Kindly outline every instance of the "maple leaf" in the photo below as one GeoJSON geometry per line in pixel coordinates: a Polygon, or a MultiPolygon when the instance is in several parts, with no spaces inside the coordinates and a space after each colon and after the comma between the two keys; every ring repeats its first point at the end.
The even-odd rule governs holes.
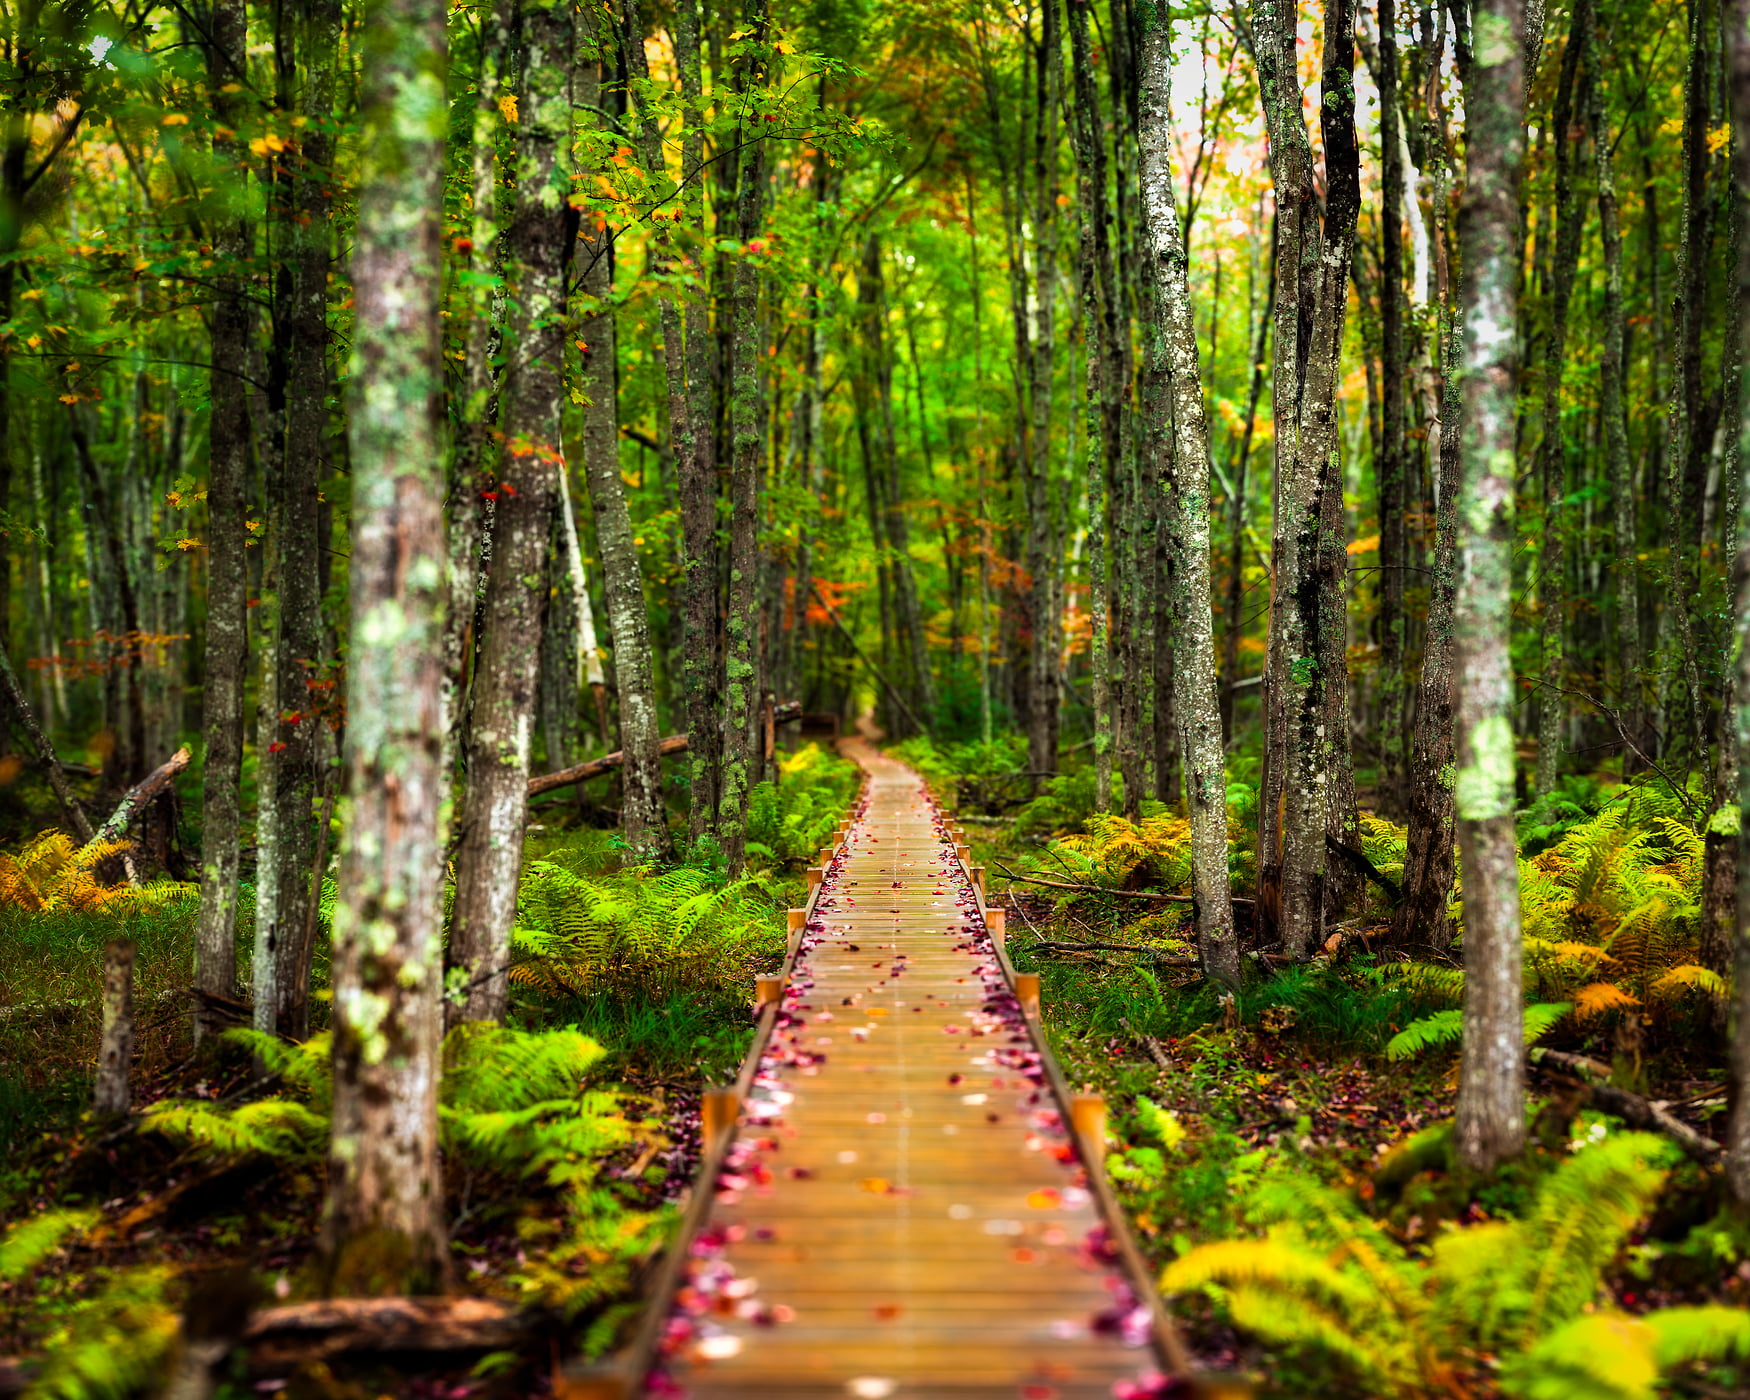
{"type": "Polygon", "coordinates": [[[519,122],[518,100],[515,94],[506,94],[500,96],[497,104],[504,120],[508,123],[515,123],[519,122]]]}

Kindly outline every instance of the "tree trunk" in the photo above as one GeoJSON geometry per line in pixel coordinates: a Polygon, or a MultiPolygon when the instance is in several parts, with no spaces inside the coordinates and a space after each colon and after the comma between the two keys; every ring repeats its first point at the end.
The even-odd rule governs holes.
{"type": "Polygon", "coordinates": [[[1034,160],[1035,305],[1032,350],[1028,363],[1032,437],[1027,468],[1028,508],[1026,543],[1033,635],[1027,683],[1029,767],[1035,774],[1056,772],[1059,719],[1059,673],[1061,664],[1060,569],[1053,528],[1051,433],[1055,347],[1057,272],[1056,172],[1062,79],[1060,12],[1056,0],[1046,0],[1042,7],[1039,61],[1036,70],[1034,160]]]}
{"type": "Polygon", "coordinates": [[[24,732],[42,765],[43,771],[70,826],[82,845],[93,839],[93,830],[87,816],[72,790],[49,735],[38,721],[26,698],[4,649],[0,646],[0,689],[9,703],[19,726],[24,732]]]}
{"type": "MultiPolygon", "coordinates": [[[[732,876],[740,876],[745,857],[745,820],[748,795],[763,762],[754,745],[753,720],[759,700],[760,567],[758,501],[765,451],[765,406],[760,305],[760,270],[750,246],[761,232],[765,206],[766,162],[764,141],[756,141],[742,154],[737,208],[741,253],[735,262],[729,312],[733,340],[730,394],[732,435],[730,589],[725,651],[725,700],[721,721],[724,743],[717,837],[732,876]]],[[[765,43],[767,16],[764,0],[750,0],[744,23],[757,45],[765,43]]],[[[751,55],[738,79],[743,92],[763,88],[766,76],[763,60],[751,55]]]]}
{"type": "Polygon", "coordinates": [[[1088,31],[1088,0],[1068,0],[1073,71],[1075,76],[1073,140],[1078,177],[1080,295],[1083,315],[1085,377],[1084,392],[1085,463],[1088,518],[1086,561],[1091,627],[1090,652],[1096,813],[1112,810],[1113,728],[1109,610],[1107,481],[1111,446],[1108,430],[1113,356],[1108,336],[1113,288],[1109,275],[1108,212],[1105,190],[1105,163],[1096,79],[1088,31]]]}
{"type": "Polygon", "coordinates": [[[126,1115],[131,1109],[130,1074],[135,1042],[133,988],[136,948],[130,939],[108,941],[105,947],[103,963],[102,1024],[93,1105],[98,1115],[126,1115]]]}
{"type": "Polygon", "coordinates": [[[447,7],[438,0],[372,0],[362,25],[361,168],[351,283],[356,290],[350,413],[352,514],[349,710],[345,758],[352,804],[334,914],[333,1107],[327,1206],[320,1243],[324,1286],[329,1295],[422,1293],[440,1286],[447,1272],[437,1125],[445,833],[444,609],[446,596],[442,262],[447,7]]]}
{"type": "MultiPolygon", "coordinates": [[[[1339,749],[1332,726],[1346,710],[1347,673],[1341,650],[1342,568],[1331,560],[1343,527],[1327,496],[1342,489],[1336,414],[1349,264],[1359,206],[1358,160],[1353,124],[1353,10],[1344,2],[1327,13],[1322,118],[1327,164],[1326,218],[1321,238],[1312,201],[1310,146],[1301,113],[1292,11],[1279,1],[1258,5],[1259,69],[1278,204],[1277,371],[1273,390],[1277,429],[1276,619],[1270,657],[1270,704],[1281,708],[1269,725],[1281,728],[1281,775],[1268,786],[1283,792],[1279,921],[1283,951],[1298,961],[1321,939],[1326,909],[1326,839],[1334,811],[1343,808],[1342,785],[1333,786],[1339,749]]],[[[1261,897],[1270,882],[1260,847],[1261,897]]]]}
{"type": "MultiPolygon", "coordinates": [[[[217,293],[211,319],[208,516],[208,591],[202,710],[204,734],[201,894],[195,937],[195,987],[225,999],[236,994],[235,930],[239,879],[239,793],[243,744],[247,574],[244,489],[248,470],[249,429],[242,366],[247,364],[250,320],[241,277],[233,272],[247,260],[251,235],[236,206],[222,209],[214,242],[217,293]]],[[[221,0],[212,7],[207,61],[215,124],[215,156],[228,161],[234,137],[217,134],[241,124],[241,100],[232,92],[246,74],[246,11],[242,0],[221,0]]],[[[216,1027],[198,1008],[205,1004],[197,1000],[196,1041],[216,1027]]]]}
{"type": "Polygon", "coordinates": [[[1591,0],[1575,0],[1552,117],[1555,154],[1554,216],[1556,231],[1550,286],[1549,331],[1543,379],[1541,466],[1544,502],[1538,595],[1541,603],[1542,691],[1539,697],[1539,743],[1535,782],[1536,798],[1547,806],[1554,794],[1569,707],[1565,697],[1564,625],[1566,606],[1566,458],[1561,427],[1562,381],[1565,365],[1568,315],[1586,220],[1576,195],[1575,176],[1587,109],[1585,86],[1593,80],[1589,70],[1582,76],[1579,66],[1590,42],[1591,0]]]}
{"type": "Polygon", "coordinates": [[[1375,75],[1379,93],[1379,136],[1381,147],[1381,209],[1380,272],[1381,430],[1375,466],[1380,531],[1378,629],[1380,647],[1377,732],[1381,761],[1378,802],[1383,813],[1395,816],[1404,808],[1404,765],[1408,722],[1404,590],[1408,560],[1405,434],[1405,377],[1402,221],[1404,178],[1399,120],[1397,20],[1395,0],[1378,0],[1378,62],[1375,75]]]}
{"type": "Polygon", "coordinates": [[[1151,346],[1157,369],[1170,376],[1174,444],[1171,475],[1176,511],[1175,600],[1178,626],[1174,650],[1175,710],[1184,743],[1185,792],[1192,829],[1192,882],[1200,952],[1206,975],[1232,994],[1239,989],[1239,957],[1234,931],[1228,863],[1225,760],[1214,649],[1211,551],[1210,442],[1188,279],[1188,260],[1178,216],[1171,162],[1170,82],[1172,62],[1171,23],[1157,17],[1147,24],[1142,35],[1143,99],[1140,128],[1140,155],[1143,216],[1154,285],[1151,346]]]}
{"type": "Polygon", "coordinates": [[[1463,272],[1463,482],[1460,492],[1460,578],[1455,609],[1459,684],[1455,794],[1465,913],[1464,1029],[1456,1126],[1459,1158],[1471,1170],[1486,1171],[1521,1151],[1524,1140],[1525,1055],[1522,1036],[1521,936],[1515,827],[1512,664],[1510,654],[1515,469],[1517,224],[1524,149],[1523,0],[1483,0],[1476,12],[1477,45],[1465,81],[1468,177],[1459,221],[1463,272]]]}
{"type": "MultiPolygon", "coordinates": [[[[1735,637],[1737,652],[1733,722],[1739,759],[1735,796],[1738,814],[1738,853],[1731,1052],[1732,1104],[1726,1135],[1725,1178],[1739,1209],[1750,1208],[1750,837],[1744,819],[1750,812],[1750,763],[1742,761],[1750,752],[1750,479],[1740,484],[1735,567],[1735,637]]],[[[1740,222],[1735,291],[1741,305],[1750,295],[1750,238],[1742,234],[1743,221],[1750,219],[1750,0],[1731,0],[1726,26],[1726,80],[1733,134],[1732,163],[1737,218],[1740,222]]],[[[1738,470],[1750,478],[1750,393],[1740,393],[1738,420],[1727,427],[1738,436],[1738,470]]],[[[1750,364],[1750,316],[1739,316],[1737,354],[1742,374],[1750,364]]]]}
{"type": "Polygon", "coordinates": [[[565,283],[573,232],[564,195],[571,185],[562,154],[571,134],[572,16],[557,0],[523,0],[522,61],[517,130],[518,189],[507,249],[513,285],[508,341],[515,354],[507,372],[503,454],[494,504],[492,564],[486,590],[484,635],[478,641],[467,747],[468,771],[456,872],[449,964],[462,978],[450,1017],[470,1021],[503,1019],[508,997],[507,963],[527,814],[526,798],[537,698],[541,633],[548,582],[548,542],[563,461],[561,417],[564,398],[565,283]]]}
{"type": "Polygon", "coordinates": [[[322,652],[319,504],[328,433],[327,281],[331,259],[329,229],[335,66],[341,12],[334,0],[313,0],[305,6],[302,34],[305,57],[304,128],[295,179],[295,213],[287,230],[289,296],[284,306],[287,344],[285,438],[278,499],[273,504],[279,584],[273,632],[263,642],[272,652],[279,703],[263,717],[257,766],[273,764],[271,791],[264,784],[258,831],[254,974],[255,1027],[300,1040],[309,1032],[308,988],[300,977],[310,963],[303,936],[310,925],[311,868],[316,842],[314,815],[321,723],[313,711],[322,652]]]}
{"type": "MultiPolygon", "coordinates": [[[[1615,556],[1615,645],[1618,655],[1618,704],[1626,731],[1640,744],[1644,728],[1641,701],[1636,496],[1624,398],[1626,367],[1626,332],[1621,239],[1611,136],[1602,80],[1596,73],[1586,91],[1597,173],[1600,234],[1605,267],[1604,325],[1600,348],[1600,404],[1607,455],[1615,556]]],[[[1591,26],[1585,33],[1592,50],[1586,62],[1596,65],[1597,46],[1591,26]]],[[[1626,776],[1633,757],[1625,751],[1623,758],[1626,776]]]]}

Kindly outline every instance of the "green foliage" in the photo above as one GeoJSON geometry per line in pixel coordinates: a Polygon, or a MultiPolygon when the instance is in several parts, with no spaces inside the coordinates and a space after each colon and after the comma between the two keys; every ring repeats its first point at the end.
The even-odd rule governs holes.
{"type": "Polygon", "coordinates": [[[1321,1354],[1349,1371],[1369,1395],[1410,1397],[1444,1395],[1472,1357],[1488,1351],[1506,1354],[1500,1377],[1507,1395],[1533,1400],[1564,1395],[1650,1397],[1658,1373],[1684,1361],[1750,1350],[1750,1316],[1727,1309],[1684,1309],[1632,1319],[1595,1307],[1604,1270],[1649,1207],[1675,1154],[1672,1144],[1652,1135],[1624,1132],[1578,1152],[1546,1177],[1524,1217],[1451,1229],[1425,1257],[1409,1253],[1344,1195],[1298,1176],[1270,1179],[1253,1194],[1248,1208],[1263,1237],[1226,1240],[1196,1248],[1167,1267],[1161,1284],[1171,1292],[1202,1289],[1222,1301],[1237,1324],[1281,1346],[1321,1354]]]}
{"type": "MultiPolygon", "coordinates": [[[[1416,1055],[1432,1046],[1457,1042],[1462,1038],[1463,1014],[1460,1009],[1446,1009],[1417,1020],[1407,1026],[1388,1043],[1387,1052],[1388,1059],[1399,1060],[1416,1055]]],[[[1573,1003],[1533,1003],[1524,1007],[1523,1033],[1526,1045],[1533,1044],[1573,1011],[1573,1003]]]]}
{"type": "Polygon", "coordinates": [[[652,867],[633,867],[604,878],[581,876],[554,861],[536,861],[525,867],[519,892],[518,921],[513,933],[512,984],[557,996],[640,985],[707,986],[746,979],[749,959],[775,947],[781,939],[778,902],[766,877],[756,875],[728,884],[718,872],[687,866],[661,872],[652,867]]]}
{"type": "Polygon", "coordinates": [[[155,1265],[115,1272],[97,1291],[73,1303],[43,1341],[44,1367],[26,1392],[34,1400],[123,1400],[155,1391],[178,1335],[178,1315],[168,1297],[175,1273],[169,1266],[155,1265]]]}
{"type": "Polygon", "coordinates": [[[17,1222],[0,1239],[0,1283],[12,1282],[28,1274],[72,1236],[89,1229],[100,1217],[99,1212],[89,1209],[64,1209],[45,1211],[17,1222]]]}
{"type": "Polygon", "coordinates": [[[746,824],[748,855],[776,862],[808,864],[813,861],[820,847],[825,845],[853,798],[861,781],[857,767],[811,743],[781,761],[781,783],[760,782],[750,791],[746,824]]]}

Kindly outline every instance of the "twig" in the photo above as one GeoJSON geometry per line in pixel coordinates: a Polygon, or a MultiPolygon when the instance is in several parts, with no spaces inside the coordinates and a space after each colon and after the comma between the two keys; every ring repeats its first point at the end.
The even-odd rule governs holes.
{"type": "Polygon", "coordinates": [[[1164,1071],[1172,1070],[1172,1064],[1158,1040],[1135,1029],[1127,1018],[1121,1018],[1120,1023],[1127,1033],[1139,1043],[1156,1066],[1164,1071]]]}
{"type": "Polygon", "coordinates": [[[1658,1105],[1638,1094],[1596,1082],[1599,1067],[1584,1057],[1548,1049],[1534,1048],[1530,1052],[1531,1061],[1564,1070],[1580,1079],[1585,1084],[1594,1104],[1637,1127],[1655,1128],[1674,1139],[1692,1159],[1705,1165],[1717,1161],[1723,1150],[1719,1144],[1704,1136],[1658,1105]]]}

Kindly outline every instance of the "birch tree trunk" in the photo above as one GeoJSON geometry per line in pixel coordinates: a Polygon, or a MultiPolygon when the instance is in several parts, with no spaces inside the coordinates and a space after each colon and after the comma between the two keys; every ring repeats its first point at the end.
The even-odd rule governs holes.
{"type": "Polygon", "coordinates": [[[441,311],[447,7],[439,0],[371,0],[362,27],[360,196],[352,266],[355,306],[350,421],[353,494],[347,767],[352,807],[342,858],[334,920],[334,1093],[327,1204],[321,1239],[323,1283],[331,1294],[416,1293],[438,1288],[447,1273],[437,1127],[445,805],[444,610],[447,588],[443,504],[444,414],[441,311]]]}
{"type": "MultiPolygon", "coordinates": [[[[724,743],[717,835],[732,876],[740,876],[745,857],[745,817],[749,791],[759,776],[764,757],[754,749],[753,718],[759,702],[758,656],[760,612],[760,575],[758,498],[765,448],[765,404],[760,323],[760,273],[753,244],[761,230],[765,205],[766,158],[764,141],[756,140],[742,153],[737,208],[741,253],[735,262],[729,311],[733,338],[731,388],[731,532],[729,613],[726,625],[724,706],[721,721],[724,743]]],[[[766,64],[757,52],[748,57],[737,88],[752,102],[764,94],[766,64]]],[[[745,22],[758,46],[765,43],[767,16],[764,0],[750,0],[745,22]]]]}
{"type": "Polygon", "coordinates": [[[522,71],[518,107],[516,204],[507,242],[512,288],[503,449],[495,492],[492,559],[484,606],[484,635],[477,640],[467,770],[448,961],[458,979],[451,1019],[502,1020],[508,997],[507,963],[527,814],[526,792],[535,720],[541,636],[548,582],[548,545],[563,458],[561,424],[566,313],[565,282],[572,233],[565,196],[570,184],[563,154],[571,133],[572,13],[560,0],[522,0],[522,71]]]}
{"type": "Polygon", "coordinates": [[[1465,84],[1468,174],[1460,218],[1463,283],[1463,481],[1460,490],[1460,577],[1455,610],[1459,681],[1455,797],[1462,870],[1465,928],[1464,1030],[1456,1122],[1458,1157],[1471,1170],[1486,1171],[1520,1151],[1524,1141],[1525,1056],[1522,1035],[1521,935],[1515,826],[1515,780],[1510,649],[1515,468],[1517,227],[1524,142],[1523,0],[1483,0],[1475,10],[1473,55],[1465,84]]]}
{"type": "Polygon", "coordinates": [[[1177,208],[1171,161],[1171,23],[1157,13],[1146,24],[1141,37],[1142,93],[1139,132],[1143,220],[1154,290],[1149,349],[1157,369],[1171,378],[1173,436],[1172,481],[1176,503],[1176,607],[1178,627],[1174,651],[1174,706],[1183,740],[1186,801],[1192,829],[1192,880],[1200,952],[1206,975],[1232,993],[1239,989],[1239,957],[1234,932],[1228,862],[1225,759],[1214,652],[1209,434],[1188,279],[1188,261],[1177,208]]]}
{"type": "MultiPolygon", "coordinates": [[[[203,769],[201,896],[195,936],[195,987],[226,999],[236,993],[235,927],[238,904],[239,806],[244,720],[244,680],[247,661],[244,499],[249,439],[245,384],[239,369],[247,362],[250,321],[241,278],[229,272],[247,260],[250,231],[235,207],[220,209],[214,248],[218,275],[212,315],[209,434],[207,627],[202,708],[205,750],[203,769]]],[[[207,63],[216,132],[237,129],[241,119],[236,85],[246,78],[246,12],[242,0],[220,0],[211,9],[207,63]]],[[[195,1032],[197,1042],[215,1028],[197,1000],[195,1032]]],[[[214,135],[215,153],[227,160],[235,137],[214,135]]]]}

